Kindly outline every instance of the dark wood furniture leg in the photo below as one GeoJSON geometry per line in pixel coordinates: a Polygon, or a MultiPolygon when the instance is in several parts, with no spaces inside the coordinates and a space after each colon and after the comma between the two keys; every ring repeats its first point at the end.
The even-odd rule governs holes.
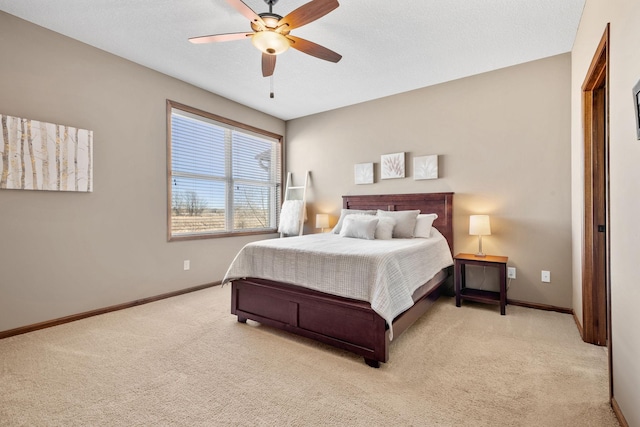
{"type": "Polygon", "coordinates": [[[380,362],[366,357],[365,356],[364,360],[367,365],[373,368],[379,368],[380,366],[380,362]]]}
{"type": "Polygon", "coordinates": [[[454,272],[455,294],[456,307],[461,307],[461,298],[462,286],[464,282],[464,278],[463,277],[465,273],[465,268],[463,263],[455,263],[454,272]]]}
{"type": "Polygon", "coordinates": [[[506,296],[507,292],[507,285],[506,287],[507,280],[507,276],[506,263],[504,264],[499,264],[498,269],[499,267],[500,287],[500,309],[501,315],[506,315],[506,306],[507,300],[506,296]]]}

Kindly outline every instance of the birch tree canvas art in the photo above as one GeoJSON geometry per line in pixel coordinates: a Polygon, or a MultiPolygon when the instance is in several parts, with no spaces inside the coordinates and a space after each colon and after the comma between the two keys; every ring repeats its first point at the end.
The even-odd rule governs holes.
{"type": "Polygon", "coordinates": [[[0,115],[0,153],[1,157],[0,170],[0,189],[12,189],[35,190],[93,192],[93,148],[93,131],[5,115],[0,115]]]}

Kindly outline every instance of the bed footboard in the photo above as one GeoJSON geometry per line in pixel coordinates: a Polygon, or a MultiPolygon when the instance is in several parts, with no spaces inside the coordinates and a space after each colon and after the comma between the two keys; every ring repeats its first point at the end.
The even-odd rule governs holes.
{"type": "MultiPolygon", "coordinates": [[[[372,310],[369,303],[330,295],[291,285],[261,279],[249,278],[232,281],[231,313],[237,316],[239,322],[244,322],[248,319],[273,327],[313,339],[363,356],[368,366],[379,367],[379,362],[387,362],[389,358],[389,333],[385,320],[372,310]]],[[[431,293],[427,294],[411,308],[398,316],[394,322],[394,335],[398,336],[425,312],[440,295],[440,287],[436,286],[431,293]]]]}
{"type": "Polygon", "coordinates": [[[385,321],[371,309],[369,304],[365,302],[341,298],[293,286],[260,279],[245,279],[232,281],[232,302],[231,313],[238,316],[238,321],[249,319],[341,348],[363,356],[367,359],[383,362],[388,360],[387,334],[385,321]]]}

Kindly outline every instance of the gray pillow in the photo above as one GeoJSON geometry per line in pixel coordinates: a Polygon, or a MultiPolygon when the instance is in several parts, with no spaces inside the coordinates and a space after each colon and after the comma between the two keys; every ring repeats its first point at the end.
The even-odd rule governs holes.
{"type": "Polygon", "coordinates": [[[377,210],[377,216],[384,217],[390,217],[396,219],[396,224],[393,230],[393,238],[413,238],[417,217],[420,212],[419,210],[395,211],[389,211],[377,210]]]}
{"type": "Polygon", "coordinates": [[[379,221],[377,217],[372,215],[368,215],[364,216],[360,215],[347,215],[344,220],[340,234],[341,237],[347,237],[371,240],[375,238],[376,227],[379,221]]]}
{"type": "Polygon", "coordinates": [[[384,216],[379,216],[379,221],[377,225],[375,235],[375,239],[388,240],[392,239],[393,235],[393,230],[397,221],[393,218],[384,216]]]}

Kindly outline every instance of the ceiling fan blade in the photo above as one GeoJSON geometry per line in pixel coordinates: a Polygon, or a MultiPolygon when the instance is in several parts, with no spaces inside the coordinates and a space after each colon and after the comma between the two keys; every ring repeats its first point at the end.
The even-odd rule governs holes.
{"type": "Polygon", "coordinates": [[[272,75],[273,75],[276,63],[276,55],[271,55],[264,53],[262,55],[262,71],[263,77],[268,77],[272,75]]]}
{"type": "Polygon", "coordinates": [[[212,35],[195,37],[189,38],[189,42],[196,44],[216,42],[220,42],[238,40],[248,38],[255,33],[246,33],[232,33],[212,35]]]}
{"type": "Polygon", "coordinates": [[[302,52],[321,59],[336,63],[341,60],[342,57],[343,56],[329,49],[317,44],[301,38],[289,35],[285,36],[292,42],[291,47],[296,49],[302,52]]]}
{"type": "Polygon", "coordinates": [[[318,19],[340,6],[337,0],[312,0],[283,17],[278,23],[278,27],[285,25],[287,25],[289,30],[300,27],[318,19]]]}
{"type": "Polygon", "coordinates": [[[256,23],[263,27],[266,26],[262,18],[257,14],[248,6],[241,0],[226,0],[228,4],[235,8],[235,9],[252,22],[256,23]]]}

